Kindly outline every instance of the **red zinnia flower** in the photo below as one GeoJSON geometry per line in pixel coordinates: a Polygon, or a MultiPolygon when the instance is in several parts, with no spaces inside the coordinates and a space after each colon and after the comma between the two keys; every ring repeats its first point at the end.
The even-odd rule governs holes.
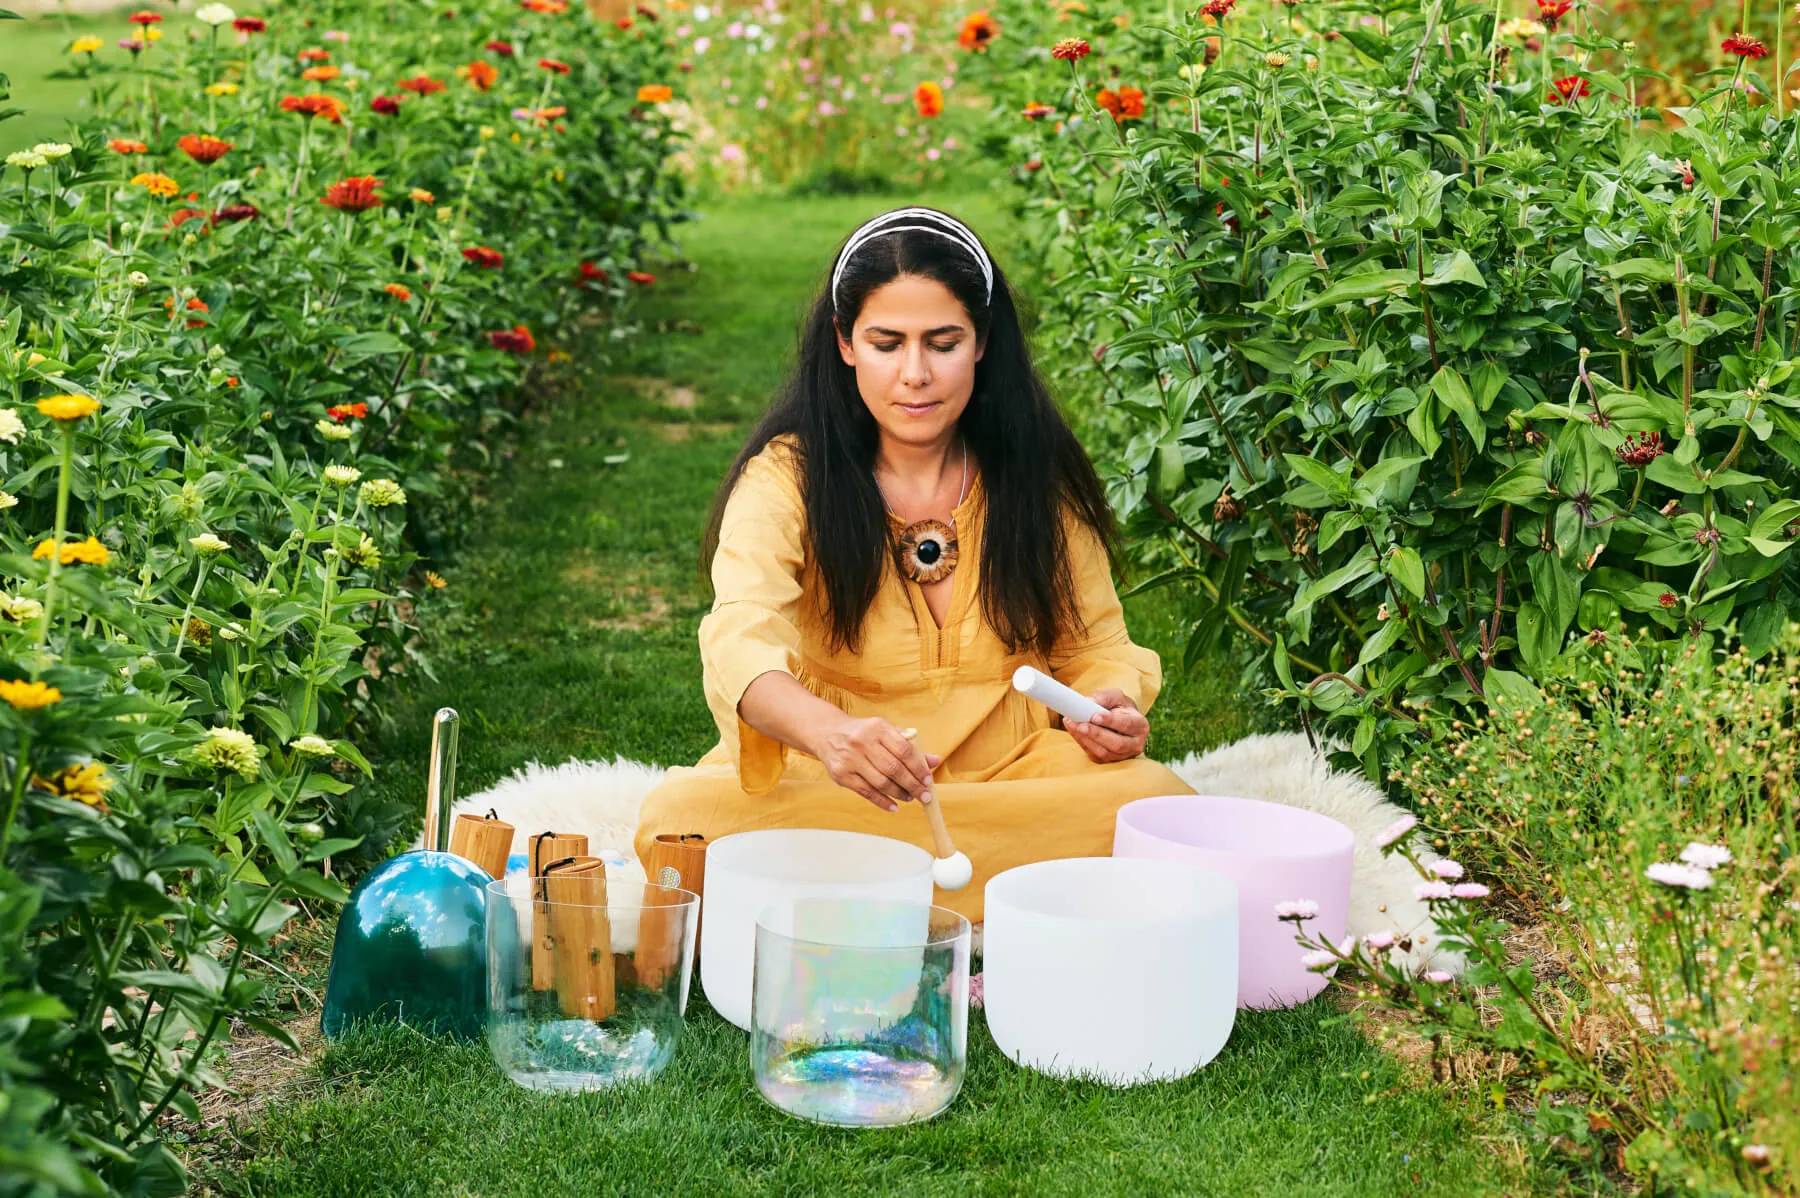
{"type": "Polygon", "coordinates": [[[376,193],[382,183],[381,179],[371,176],[359,177],[348,177],[330,186],[320,202],[343,212],[358,213],[384,205],[376,193]]]}
{"type": "Polygon", "coordinates": [[[412,295],[410,289],[399,283],[389,283],[384,286],[383,290],[400,302],[408,302],[412,295]]]}
{"type": "Polygon", "coordinates": [[[543,14],[558,15],[567,11],[567,4],[562,0],[521,0],[521,7],[529,11],[543,14]]]}
{"type": "Polygon", "coordinates": [[[1679,597],[1674,593],[1670,591],[1665,591],[1660,594],[1657,601],[1662,608],[1667,609],[1675,608],[1679,601],[1679,597]]]}
{"type": "Polygon", "coordinates": [[[509,42],[502,40],[494,40],[486,43],[485,48],[489,51],[503,57],[511,57],[515,55],[515,47],[509,42]]]}
{"type": "Polygon", "coordinates": [[[1203,15],[1212,17],[1220,21],[1231,12],[1236,0],[1209,0],[1201,10],[1203,15]]]}
{"type": "Polygon", "coordinates": [[[515,325],[512,330],[499,330],[486,333],[486,337],[495,348],[510,352],[522,354],[535,350],[535,341],[525,325],[515,325]]]}
{"type": "Polygon", "coordinates": [[[1052,57],[1061,60],[1074,62],[1088,55],[1091,51],[1091,47],[1087,41],[1077,38],[1067,38],[1056,42],[1051,51],[1052,57]]]}
{"type": "Polygon", "coordinates": [[[283,111],[296,112],[310,119],[319,116],[325,116],[334,124],[342,124],[343,103],[334,97],[318,93],[313,93],[305,96],[285,96],[278,105],[283,111]]]}
{"type": "Polygon", "coordinates": [[[1573,0],[1536,0],[1539,18],[1549,32],[1555,32],[1562,17],[1566,15],[1573,6],[1573,0]]]}
{"type": "Polygon", "coordinates": [[[1550,102],[1570,103],[1575,100],[1589,96],[1590,90],[1588,82],[1582,76],[1566,76],[1554,81],[1554,90],[1547,96],[1550,102]]]}
{"type": "Polygon", "coordinates": [[[631,17],[620,17],[615,20],[616,27],[623,31],[628,31],[634,23],[631,17]]]}
{"type": "Polygon", "coordinates": [[[627,273],[627,277],[631,282],[642,285],[652,285],[655,281],[655,276],[649,273],[640,271],[631,271],[627,273]]]}
{"type": "Polygon", "coordinates": [[[301,62],[320,62],[329,59],[329,52],[321,48],[315,47],[301,50],[296,55],[296,59],[301,62]]]}
{"type": "Polygon", "coordinates": [[[1766,45],[1760,40],[1739,32],[1731,35],[1722,42],[1722,49],[1743,58],[1756,59],[1766,58],[1768,51],[1766,45]]]}
{"type": "Polygon", "coordinates": [[[330,418],[340,423],[347,419],[363,419],[367,417],[368,409],[366,402],[357,402],[349,404],[335,405],[328,408],[327,413],[330,418]]]}
{"type": "Polygon", "coordinates": [[[169,227],[178,228],[190,219],[205,218],[207,214],[202,211],[188,207],[183,207],[172,213],[169,219],[169,227]]]}
{"type": "Polygon", "coordinates": [[[1628,466],[1640,468],[1647,466],[1664,452],[1659,432],[1647,431],[1628,436],[1615,452],[1619,461],[1628,466]]]}
{"type": "Polygon", "coordinates": [[[597,267],[590,261],[583,260],[579,264],[577,286],[585,286],[591,282],[605,283],[608,277],[607,272],[597,267]]]}
{"type": "Polygon", "coordinates": [[[267,28],[266,20],[256,17],[237,17],[232,22],[233,28],[238,32],[248,34],[259,34],[265,32],[267,28]]]}
{"type": "Polygon", "coordinates": [[[927,80],[917,85],[913,92],[915,109],[921,118],[934,118],[942,113],[944,100],[941,86],[934,81],[927,80]]]}
{"type": "Polygon", "coordinates": [[[571,69],[569,65],[561,61],[549,58],[540,58],[536,63],[541,68],[563,76],[569,74],[571,69]]]}
{"type": "Polygon", "coordinates": [[[146,10],[140,10],[129,15],[127,20],[131,23],[146,27],[152,24],[163,22],[163,18],[160,14],[146,10]]]}
{"type": "Polygon", "coordinates": [[[235,204],[222,207],[211,216],[214,223],[231,223],[258,218],[261,214],[258,208],[250,204],[235,204]]]}
{"type": "Polygon", "coordinates": [[[426,74],[422,73],[411,78],[398,81],[398,87],[422,96],[446,90],[447,84],[441,81],[433,79],[426,74]]]}
{"type": "Polygon", "coordinates": [[[1028,104],[1020,113],[1027,119],[1039,120],[1054,113],[1054,109],[1048,105],[1035,101],[1028,104]]]}
{"type": "Polygon", "coordinates": [[[371,100],[370,109],[377,113],[387,115],[398,115],[402,103],[400,97],[377,95],[371,100]]]}
{"type": "Polygon", "coordinates": [[[498,269],[504,264],[504,256],[500,252],[485,246],[474,246],[462,250],[462,256],[467,260],[481,267],[489,269],[498,269]]]}
{"type": "Polygon", "coordinates": [[[177,139],[177,146],[196,162],[202,165],[211,165],[233,148],[235,144],[206,134],[199,135],[187,134],[177,139]]]}
{"type": "Polygon", "coordinates": [[[135,139],[123,138],[115,138],[108,142],[109,149],[122,154],[137,153],[148,153],[148,146],[144,143],[135,139]]]}

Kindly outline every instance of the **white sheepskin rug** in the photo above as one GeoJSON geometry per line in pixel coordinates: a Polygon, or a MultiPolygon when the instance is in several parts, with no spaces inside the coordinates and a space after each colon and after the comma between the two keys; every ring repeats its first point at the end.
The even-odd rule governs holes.
{"type": "MultiPolygon", "coordinates": [[[[1304,735],[1285,733],[1248,737],[1227,746],[1170,763],[1170,768],[1198,793],[1258,799],[1307,809],[1341,821],[1355,834],[1355,853],[1348,931],[1359,936],[1386,929],[1426,940],[1408,956],[1410,968],[1434,967],[1460,973],[1463,963],[1458,955],[1436,948],[1437,935],[1426,905],[1412,894],[1420,878],[1403,857],[1382,855],[1374,843],[1375,836],[1405,813],[1359,774],[1334,772],[1304,735]]],[[[490,811],[516,828],[513,853],[526,853],[528,835],[547,830],[587,834],[590,853],[616,859],[608,865],[609,877],[643,880],[632,845],[642,800],[662,779],[664,768],[620,758],[610,761],[571,760],[551,767],[532,762],[489,789],[455,801],[454,812],[487,815],[490,811]]]]}

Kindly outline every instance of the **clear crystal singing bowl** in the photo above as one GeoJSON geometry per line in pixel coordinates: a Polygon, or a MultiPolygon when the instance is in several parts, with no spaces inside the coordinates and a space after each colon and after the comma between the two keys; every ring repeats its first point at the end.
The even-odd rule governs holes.
{"type": "Polygon", "coordinates": [[[603,875],[558,879],[516,874],[486,887],[488,974],[487,1041],[495,1061],[510,1079],[526,1088],[553,1091],[598,1089],[659,1074],[671,1060],[682,1033],[701,900],[693,892],[646,883],[608,887],[603,875]]]}
{"type": "Polygon", "coordinates": [[[806,1120],[840,1126],[888,1126],[928,1119],[947,1108],[959,1092],[965,1073],[971,924],[949,909],[916,903],[875,900],[800,899],[768,905],[757,920],[752,1010],[752,1067],[759,1094],[775,1107],[806,1120]]]}

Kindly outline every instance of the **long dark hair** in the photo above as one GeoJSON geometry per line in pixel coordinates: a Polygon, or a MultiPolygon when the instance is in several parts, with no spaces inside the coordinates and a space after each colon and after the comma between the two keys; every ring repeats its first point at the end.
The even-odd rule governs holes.
{"type": "Polygon", "coordinates": [[[824,587],[825,613],[834,646],[859,651],[863,621],[892,559],[893,538],[873,475],[880,429],[859,394],[854,369],[839,357],[837,334],[848,339],[867,296],[902,274],[935,280],[950,290],[969,314],[984,352],[977,366],[972,394],[958,427],[980,470],[985,494],[985,528],[980,565],[983,615],[1010,652],[1047,656],[1063,637],[1085,631],[1078,610],[1063,517],[1067,512],[1097,533],[1113,563],[1117,528],[1098,476],[1034,368],[1007,281],[994,265],[991,303],[979,264],[952,239],[929,232],[903,229],[874,236],[859,247],[841,272],[835,310],[828,283],[814,302],[801,332],[796,368],[740,452],[716,497],[702,551],[702,570],[710,570],[727,501],[746,464],[779,435],[796,438],[810,553],[824,587]]]}

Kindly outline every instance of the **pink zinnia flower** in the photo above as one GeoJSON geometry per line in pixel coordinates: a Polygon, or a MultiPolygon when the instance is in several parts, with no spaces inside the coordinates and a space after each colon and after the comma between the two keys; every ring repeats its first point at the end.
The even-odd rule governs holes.
{"type": "Polygon", "coordinates": [[[1393,932],[1386,930],[1370,934],[1364,938],[1364,943],[1372,950],[1385,950],[1395,945],[1397,938],[1393,932]]]}
{"type": "Polygon", "coordinates": [[[1277,920],[1304,920],[1316,917],[1320,911],[1317,901],[1308,899],[1279,902],[1274,907],[1277,920]]]}
{"type": "Polygon", "coordinates": [[[1385,849],[1397,842],[1418,824],[1416,816],[1407,814],[1395,821],[1376,836],[1374,843],[1377,848],[1385,849]]]}
{"type": "Polygon", "coordinates": [[[1339,959],[1332,953],[1325,950],[1315,950],[1306,953],[1300,958],[1300,962],[1305,969],[1317,972],[1336,964],[1339,959]]]}
{"type": "Polygon", "coordinates": [[[1453,896],[1460,899],[1477,899],[1489,897],[1490,893],[1489,887],[1484,884],[1473,882],[1464,882],[1451,887],[1453,896]]]}
{"type": "Polygon", "coordinates": [[[1680,861],[1698,869],[1713,870],[1730,863],[1734,858],[1728,848],[1690,841],[1678,857],[1680,861]]]}
{"type": "Polygon", "coordinates": [[[1436,984],[1447,984],[1453,981],[1453,975],[1443,970],[1427,970],[1421,976],[1423,980],[1436,984]]]}
{"type": "Polygon", "coordinates": [[[984,1005],[984,973],[977,973],[970,976],[968,986],[969,1004],[972,1009],[982,1009],[984,1005]]]}
{"type": "Polygon", "coordinates": [[[1444,859],[1433,862],[1429,867],[1430,871],[1439,878],[1454,880],[1462,877],[1465,872],[1464,867],[1458,862],[1448,859],[1444,859]]]}
{"type": "Polygon", "coordinates": [[[1414,888],[1415,898],[1428,902],[1448,899],[1454,896],[1451,885],[1444,881],[1429,881],[1421,883],[1414,888]]]}
{"type": "Polygon", "coordinates": [[[1709,871],[1679,862],[1657,862],[1646,868],[1645,874],[1650,880],[1669,887],[1694,890],[1709,889],[1715,881],[1709,871]]]}

